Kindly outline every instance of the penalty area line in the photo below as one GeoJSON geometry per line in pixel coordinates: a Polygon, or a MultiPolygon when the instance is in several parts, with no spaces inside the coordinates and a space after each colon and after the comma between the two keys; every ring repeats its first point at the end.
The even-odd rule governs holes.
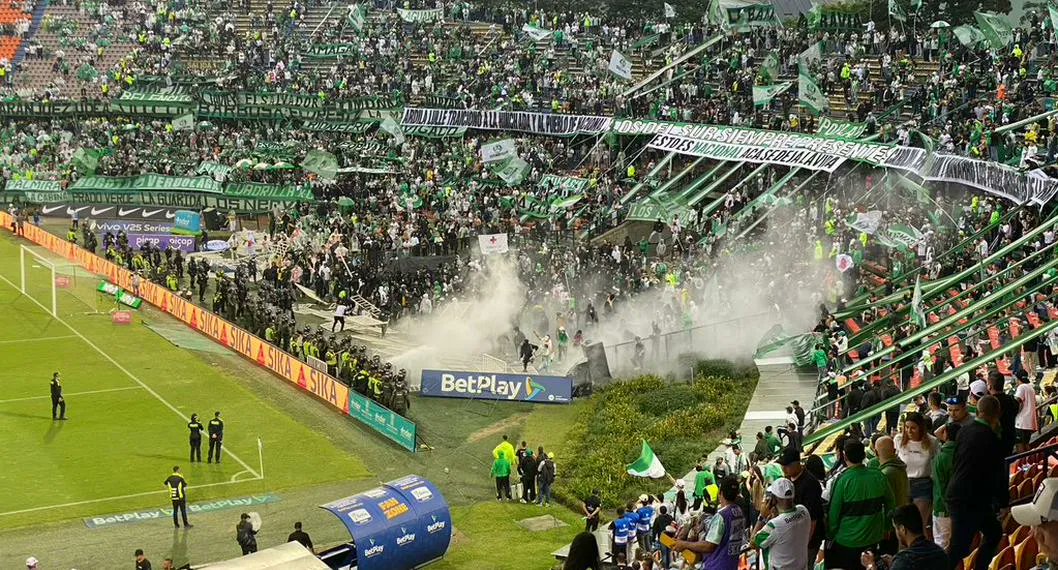
{"type": "MultiPolygon", "coordinates": [[[[65,508],[82,505],[135,498],[156,495],[167,494],[168,490],[161,489],[160,490],[117,496],[86,500],[54,505],[44,506],[5,512],[0,512],[0,517],[41,511],[55,509],[65,508]]],[[[223,482],[205,484],[190,486],[186,487],[191,490],[212,487],[221,486],[259,481],[265,479],[262,477],[256,477],[239,481],[232,480],[223,482]]]]}
{"type": "Polygon", "coordinates": [[[33,338],[0,340],[0,344],[13,344],[17,343],[40,342],[53,340],[72,339],[78,337],[75,335],[63,335],[59,336],[41,337],[33,338]]]}
{"type": "MultiPolygon", "coordinates": [[[[75,328],[63,319],[50,313],[47,308],[36,299],[29,295],[25,295],[15,284],[4,276],[0,275],[1,280],[43,309],[46,313],[67,328],[84,342],[126,375],[160,402],[184,420],[190,419],[175,406],[169,402],[130,371],[118,362],[75,328]]],[[[223,452],[227,454],[257,477],[261,479],[261,474],[250,466],[224,445],[223,452]]]]}
{"type": "MultiPolygon", "coordinates": [[[[64,397],[69,396],[79,396],[115,392],[121,391],[140,390],[143,388],[139,386],[128,386],[122,387],[96,390],[70,393],[64,394],[64,397]]],[[[0,404],[15,402],[28,401],[43,399],[50,399],[49,395],[45,395],[41,396],[36,396],[10,399],[0,400],[0,404]]]]}

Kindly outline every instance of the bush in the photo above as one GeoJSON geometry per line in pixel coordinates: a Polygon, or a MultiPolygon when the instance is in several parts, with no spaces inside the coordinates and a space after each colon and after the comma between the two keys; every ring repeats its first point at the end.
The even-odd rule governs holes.
{"type": "Polygon", "coordinates": [[[708,454],[729,431],[738,428],[756,384],[757,373],[754,367],[718,360],[695,362],[696,379],[689,383],[672,383],[654,376],[643,376],[615,383],[597,391],[582,409],[568,435],[566,449],[558,461],[559,476],[554,491],[557,498],[570,506],[576,506],[596,488],[602,489],[605,507],[613,508],[637,497],[642,493],[662,493],[672,485],[668,479],[653,480],[629,476],[625,467],[638,458],[642,440],[647,440],[670,474],[678,478],[691,469],[698,459],[708,454]]]}

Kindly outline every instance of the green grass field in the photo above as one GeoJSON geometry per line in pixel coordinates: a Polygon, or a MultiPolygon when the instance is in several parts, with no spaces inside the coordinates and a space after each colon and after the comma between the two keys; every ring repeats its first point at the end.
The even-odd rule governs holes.
{"type": "MultiPolygon", "coordinates": [[[[58,290],[59,320],[48,314],[50,273],[39,263],[29,263],[28,296],[19,293],[19,250],[10,236],[0,240],[0,415],[0,428],[7,436],[7,457],[17,460],[17,468],[0,470],[0,529],[156,505],[165,500],[161,483],[174,465],[180,464],[193,490],[192,500],[253,493],[346,478],[357,479],[370,475],[364,465],[278,410],[263,404],[253,393],[237,385],[226,370],[210,366],[137,323],[115,326],[107,314],[89,314],[94,282],[80,275],[76,290],[58,290]],[[219,409],[226,423],[225,456],[221,465],[189,464],[186,419],[193,411],[206,419],[219,409]],[[69,421],[52,422],[48,386],[53,371],[62,372],[69,421]],[[263,444],[264,474],[259,460],[258,437],[263,444]]],[[[136,314],[136,321],[155,316],[136,314]]]]}
{"type": "Polygon", "coordinates": [[[126,564],[133,548],[144,547],[158,566],[163,555],[197,563],[237,556],[230,535],[238,510],[192,516],[196,529],[175,534],[166,520],[95,529],[86,529],[81,519],[169,505],[161,483],[175,464],[181,466],[190,484],[190,502],[276,493],[283,501],[258,508],[268,523],[258,538],[262,549],[283,542],[294,520],[303,520],[319,546],[334,544],[348,537],[339,522],[315,506],[413,472],[436,481],[452,506],[456,539],[448,557],[434,566],[440,570],[549,568],[552,551],[566,543],[581,529],[579,516],[557,505],[549,508],[495,502],[489,471],[492,448],[504,433],[562,453],[562,442],[579,406],[541,406],[414,398],[412,415],[431,450],[412,455],[235,355],[182,350],[146,327],[144,323],[177,323],[172,318],[145,306],[130,325],[114,325],[107,314],[84,314],[113,307],[93,293],[100,280],[80,271],[75,288],[58,290],[58,321],[40,305],[50,306],[50,275],[44,264],[30,263],[29,297],[19,291],[19,240],[0,232],[0,427],[7,436],[7,465],[0,473],[0,567],[18,567],[30,553],[47,562],[47,567],[112,568],[126,564]],[[220,409],[226,422],[226,453],[222,465],[188,464],[186,419],[193,411],[206,418],[220,409]],[[52,422],[48,386],[52,371],[62,372],[70,421],[52,422]],[[515,524],[517,520],[548,513],[571,526],[531,534],[515,524]],[[258,438],[263,444],[264,473],[258,459],[258,438]]]}

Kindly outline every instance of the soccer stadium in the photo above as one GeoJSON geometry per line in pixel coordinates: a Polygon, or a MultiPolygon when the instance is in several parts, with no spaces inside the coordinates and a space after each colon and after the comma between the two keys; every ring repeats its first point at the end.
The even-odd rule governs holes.
{"type": "Polygon", "coordinates": [[[552,2],[215,0],[0,0],[0,427],[7,435],[0,476],[0,569],[412,570],[1044,570],[1058,568],[1058,4],[1040,1],[709,0],[552,2]]]}

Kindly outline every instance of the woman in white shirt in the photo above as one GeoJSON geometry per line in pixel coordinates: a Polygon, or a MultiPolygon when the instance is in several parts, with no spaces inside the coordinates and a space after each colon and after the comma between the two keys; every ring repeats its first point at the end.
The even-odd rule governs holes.
{"type": "Polygon", "coordinates": [[[932,541],[932,532],[931,528],[933,496],[932,461],[939,450],[939,443],[929,432],[926,419],[919,412],[908,412],[904,418],[903,430],[893,438],[897,455],[905,464],[910,485],[910,497],[922,516],[927,539],[932,541]]]}

